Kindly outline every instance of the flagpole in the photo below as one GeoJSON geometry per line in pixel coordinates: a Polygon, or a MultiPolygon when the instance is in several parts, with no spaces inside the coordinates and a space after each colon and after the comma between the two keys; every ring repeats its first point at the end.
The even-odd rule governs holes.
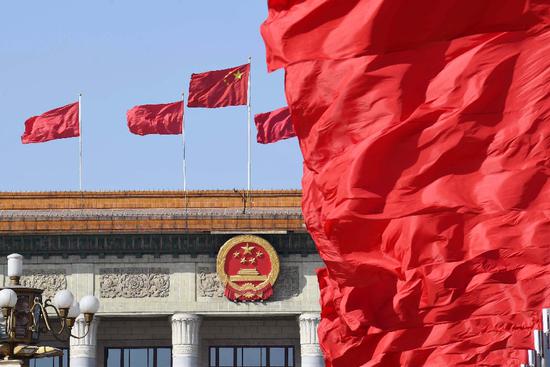
{"type": "Polygon", "coordinates": [[[247,123],[248,131],[248,154],[247,177],[247,190],[250,191],[251,189],[251,131],[251,57],[248,58],[249,68],[248,82],[247,105],[247,111],[248,125],[247,123]]]}
{"type": "Polygon", "coordinates": [[[82,178],[83,158],[82,137],[83,132],[82,125],[82,113],[81,107],[82,93],[79,93],[78,99],[79,107],[78,109],[79,113],[78,117],[79,127],[79,190],[82,191],[83,189],[82,178]]]}
{"type": "Polygon", "coordinates": [[[186,167],[186,152],[185,131],[185,122],[184,103],[185,105],[184,98],[184,94],[183,92],[181,96],[182,98],[182,138],[183,160],[183,190],[186,191],[187,184],[186,167]]]}

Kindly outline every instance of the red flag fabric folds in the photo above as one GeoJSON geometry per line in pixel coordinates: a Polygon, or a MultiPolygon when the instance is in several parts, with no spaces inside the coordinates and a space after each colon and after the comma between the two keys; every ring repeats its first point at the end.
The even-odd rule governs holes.
{"type": "Polygon", "coordinates": [[[190,82],[188,103],[188,107],[195,107],[214,108],[230,106],[246,105],[248,96],[248,83],[250,71],[250,64],[243,65],[223,70],[217,70],[196,74],[192,74],[190,82]]]}
{"type": "Polygon", "coordinates": [[[166,135],[173,135],[182,134],[183,114],[183,101],[164,104],[157,104],[139,105],[134,107],[127,112],[127,121],[129,130],[134,134],[141,135],[157,134],[166,135]]]}
{"type": "Polygon", "coordinates": [[[22,144],[35,143],[39,143],[57,139],[76,137],[80,136],[79,121],[79,103],[76,102],[71,104],[48,111],[38,116],[31,117],[25,121],[25,130],[21,138],[22,144]]]}
{"type": "Polygon", "coordinates": [[[258,114],[255,115],[255,122],[257,129],[257,142],[263,144],[267,144],[290,138],[296,136],[290,117],[290,111],[288,107],[285,107],[269,112],[258,114]]]}
{"type": "Polygon", "coordinates": [[[550,99],[550,3],[543,0],[478,1],[468,0],[433,1],[371,0],[271,0],[268,20],[262,26],[270,69],[286,67],[286,95],[304,157],[303,208],[306,223],[328,268],[320,274],[323,316],[318,332],[328,367],[371,366],[512,366],[524,361],[524,349],[532,346],[531,330],[537,325],[539,309],[549,306],[550,259],[549,255],[550,215],[550,99]]]}

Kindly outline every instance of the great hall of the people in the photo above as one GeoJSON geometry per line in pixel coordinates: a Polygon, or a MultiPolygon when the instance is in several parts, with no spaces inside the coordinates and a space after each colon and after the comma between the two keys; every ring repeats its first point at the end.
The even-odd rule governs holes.
{"type": "MultiPolygon", "coordinates": [[[[65,343],[44,336],[43,343],[62,349],[64,356],[30,360],[30,367],[282,367],[315,367],[324,365],[316,331],[319,320],[319,293],[315,270],[323,265],[306,230],[301,212],[301,193],[297,191],[255,191],[248,193],[237,191],[123,191],[109,192],[0,193],[0,270],[1,282],[6,285],[6,256],[14,252],[24,256],[23,285],[44,289],[44,296],[50,297],[59,290],[68,288],[78,297],[90,293],[99,298],[101,305],[87,337],[65,343]]],[[[83,327],[82,320],[77,319],[75,330],[83,327]]]]}

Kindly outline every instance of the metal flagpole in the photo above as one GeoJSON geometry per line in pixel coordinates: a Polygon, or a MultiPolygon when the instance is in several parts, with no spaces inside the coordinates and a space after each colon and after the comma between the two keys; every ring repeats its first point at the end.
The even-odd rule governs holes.
{"type": "Polygon", "coordinates": [[[547,366],[550,365],[550,339],[549,341],[550,333],[550,309],[544,308],[542,311],[542,323],[543,327],[542,332],[542,348],[543,366],[547,366]]]}
{"type": "Polygon", "coordinates": [[[79,189],[81,192],[83,188],[82,181],[83,154],[82,141],[82,136],[83,132],[82,125],[82,111],[81,107],[82,93],[80,93],[78,97],[79,109],[78,108],[79,114],[78,118],[79,126],[79,189]]]}
{"type": "Polygon", "coordinates": [[[183,152],[183,190],[186,191],[187,180],[186,173],[186,152],[185,131],[185,122],[184,103],[185,105],[184,98],[184,93],[182,93],[182,140],[183,146],[182,144],[183,152]]]}
{"type": "Polygon", "coordinates": [[[248,155],[247,176],[247,190],[250,191],[251,189],[251,57],[248,58],[249,68],[248,82],[247,103],[248,125],[248,155]]]}
{"type": "Polygon", "coordinates": [[[534,363],[535,367],[542,367],[544,366],[542,356],[542,343],[541,330],[536,329],[533,331],[535,352],[534,354],[535,358],[534,363]]]}

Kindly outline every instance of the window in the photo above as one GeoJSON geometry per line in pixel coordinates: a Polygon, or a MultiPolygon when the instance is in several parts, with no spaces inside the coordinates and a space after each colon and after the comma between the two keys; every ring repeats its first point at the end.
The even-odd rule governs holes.
{"type": "Polygon", "coordinates": [[[247,347],[243,346],[227,347],[216,346],[209,349],[209,367],[294,367],[294,347],[290,346],[253,346],[247,347]]]}
{"type": "Polygon", "coordinates": [[[63,356],[57,357],[48,357],[44,358],[32,359],[29,362],[29,367],[69,367],[69,350],[66,348],[60,348],[63,352],[63,356]]]}
{"type": "Polygon", "coordinates": [[[165,347],[149,348],[146,347],[142,348],[106,348],[105,353],[105,367],[169,367],[172,365],[171,348],[165,347]]]}

